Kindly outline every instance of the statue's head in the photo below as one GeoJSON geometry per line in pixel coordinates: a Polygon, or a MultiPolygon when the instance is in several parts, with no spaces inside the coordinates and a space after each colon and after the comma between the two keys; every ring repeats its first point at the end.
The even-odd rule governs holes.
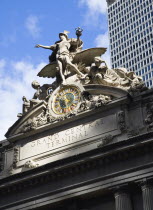
{"type": "Polygon", "coordinates": [[[37,90],[39,87],[40,89],[40,84],[35,80],[34,80],[31,85],[32,85],[33,88],[37,90]]]}
{"type": "Polygon", "coordinates": [[[127,71],[126,76],[132,79],[133,79],[134,76],[134,72],[127,71]]]}
{"type": "Polygon", "coordinates": [[[27,99],[25,98],[27,97],[23,96],[22,99],[24,101],[27,99]]]}
{"type": "Polygon", "coordinates": [[[69,32],[64,30],[64,32],[59,33],[59,37],[62,41],[65,37],[67,41],[68,39],[68,34],[69,32]],[[63,37],[64,37],[64,38],[63,39],[63,37]]]}
{"type": "Polygon", "coordinates": [[[94,58],[94,62],[97,67],[99,67],[100,66],[102,62],[105,62],[100,58],[102,57],[98,56],[94,58]]]}

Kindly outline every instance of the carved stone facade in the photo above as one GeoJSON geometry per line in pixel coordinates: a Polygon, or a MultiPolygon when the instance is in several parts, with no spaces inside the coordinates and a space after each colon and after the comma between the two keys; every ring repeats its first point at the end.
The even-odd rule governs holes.
{"type": "Polygon", "coordinates": [[[0,163],[1,167],[0,178],[0,209],[5,209],[9,210],[18,209],[42,209],[46,210],[50,209],[59,210],[99,210],[103,209],[110,210],[152,210],[152,193],[153,167],[152,163],[153,153],[153,134],[152,130],[153,118],[152,106],[153,100],[153,90],[147,90],[141,78],[130,72],[125,69],[108,69],[107,64],[99,57],[107,50],[104,48],[95,48],[82,50],[82,41],[80,37],[82,33],[82,29],[78,28],[76,31],[77,39],[69,39],[66,31],[59,34],[60,40],[53,45],[49,46],[38,45],[36,46],[50,49],[54,52],[50,57],[50,63],[41,70],[38,75],[44,77],[56,77],[56,81],[51,84],[45,84],[41,86],[38,82],[34,81],[31,85],[36,91],[32,99],[29,100],[23,97],[23,113],[18,115],[19,119],[11,127],[6,134],[7,139],[2,142],[0,149],[0,163]],[[59,50],[64,49],[66,53],[61,55],[59,50]],[[58,64],[62,61],[62,65],[58,64]]]}

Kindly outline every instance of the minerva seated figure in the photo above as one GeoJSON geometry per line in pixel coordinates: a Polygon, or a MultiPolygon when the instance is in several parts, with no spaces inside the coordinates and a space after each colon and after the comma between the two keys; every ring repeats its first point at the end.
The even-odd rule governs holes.
{"type": "Polygon", "coordinates": [[[135,72],[128,72],[126,68],[110,69],[108,68],[106,62],[101,59],[101,57],[96,57],[94,58],[94,62],[90,67],[86,67],[84,71],[88,74],[90,83],[93,84],[99,84],[108,86],[112,86],[125,89],[129,89],[131,85],[131,87],[135,87],[139,85],[143,86],[144,84],[141,77],[138,76],[133,73],[135,72]]]}
{"type": "Polygon", "coordinates": [[[71,70],[78,74],[81,79],[85,79],[85,75],[79,71],[79,70],[76,65],[75,65],[72,63],[73,53],[75,54],[77,52],[81,49],[83,43],[80,39],[81,34],[82,30],[81,31],[79,27],[76,31],[77,39],[71,38],[73,39],[69,39],[68,36],[69,31],[65,31],[61,33],[59,33],[59,36],[60,40],[56,42],[55,43],[55,44],[50,46],[46,46],[38,44],[34,47],[40,47],[45,49],[49,49],[53,51],[53,52],[49,58],[50,62],[56,61],[57,63],[58,68],[60,76],[62,80],[62,84],[66,84],[66,82],[64,74],[67,67],[68,66],[69,66],[71,70]]]}

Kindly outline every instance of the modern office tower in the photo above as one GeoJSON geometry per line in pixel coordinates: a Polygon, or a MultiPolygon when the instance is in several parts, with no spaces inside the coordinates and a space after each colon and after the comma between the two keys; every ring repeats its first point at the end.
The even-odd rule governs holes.
{"type": "Polygon", "coordinates": [[[109,33],[110,41],[111,63],[113,68],[121,67],[125,67],[129,70],[134,71],[138,75],[142,75],[143,79],[148,87],[153,87],[153,0],[107,0],[108,8],[109,33]]]}

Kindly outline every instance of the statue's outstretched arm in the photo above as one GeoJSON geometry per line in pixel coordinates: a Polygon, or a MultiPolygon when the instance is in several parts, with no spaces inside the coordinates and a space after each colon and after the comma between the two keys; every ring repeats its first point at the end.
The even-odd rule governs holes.
{"type": "Polygon", "coordinates": [[[42,45],[38,44],[34,46],[37,48],[39,48],[40,47],[46,49],[54,50],[55,49],[55,45],[47,46],[42,45]]]}

